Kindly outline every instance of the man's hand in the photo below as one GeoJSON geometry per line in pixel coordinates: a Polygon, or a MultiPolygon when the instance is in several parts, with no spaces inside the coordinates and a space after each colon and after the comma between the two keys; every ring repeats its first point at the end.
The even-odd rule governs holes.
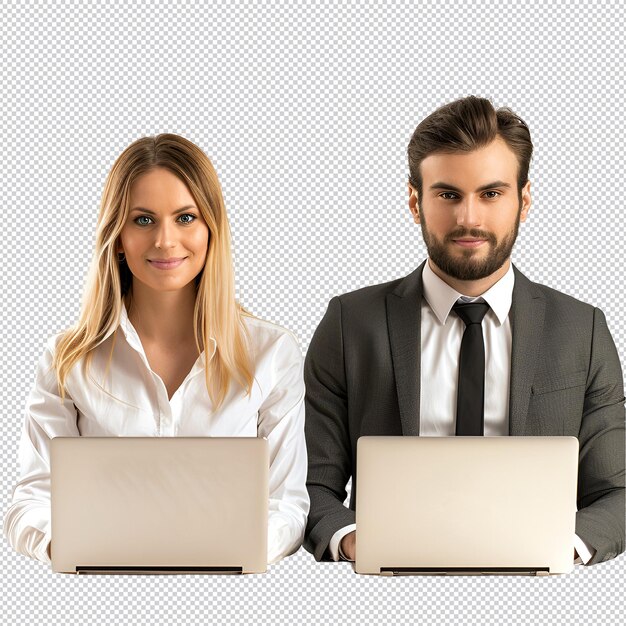
{"type": "Polygon", "coordinates": [[[356,531],[352,531],[343,537],[341,541],[340,546],[341,551],[346,558],[351,561],[355,560],[356,531]]]}

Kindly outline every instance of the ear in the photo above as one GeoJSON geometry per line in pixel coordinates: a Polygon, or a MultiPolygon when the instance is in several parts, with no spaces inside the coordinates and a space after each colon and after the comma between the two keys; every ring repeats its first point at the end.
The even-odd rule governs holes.
{"type": "Polygon", "coordinates": [[[417,190],[414,189],[410,183],[407,184],[408,192],[408,204],[413,220],[416,224],[420,224],[420,220],[419,209],[417,199],[417,190]]]}
{"type": "Polygon", "coordinates": [[[522,202],[522,206],[520,214],[520,222],[525,222],[532,203],[532,199],[530,190],[531,184],[529,179],[522,188],[522,194],[521,192],[522,202]]]}

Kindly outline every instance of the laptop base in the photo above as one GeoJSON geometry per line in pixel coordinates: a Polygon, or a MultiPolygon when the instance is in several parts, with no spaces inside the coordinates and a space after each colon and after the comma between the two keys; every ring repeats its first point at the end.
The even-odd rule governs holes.
{"type": "Polygon", "coordinates": [[[106,566],[102,567],[98,566],[76,566],[76,574],[83,575],[91,575],[95,574],[99,575],[108,574],[120,575],[139,574],[143,575],[166,574],[226,574],[230,575],[237,574],[243,574],[243,567],[201,567],[193,566],[189,567],[169,566],[106,566]]]}
{"type": "Polygon", "coordinates": [[[460,575],[465,576],[470,575],[498,575],[496,576],[509,575],[545,576],[550,574],[549,568],[545,567],[519,568],[520,567],[502,568],[483,568],[477,567],[465,568],[461,567],[455,568],[435,568],[421,567],[417,568],[403,567],[388,567],[380,568],[380,576],[399,576],[422,575],[430,575],[434,576],[441,575],[449,576],[460,575]]]}

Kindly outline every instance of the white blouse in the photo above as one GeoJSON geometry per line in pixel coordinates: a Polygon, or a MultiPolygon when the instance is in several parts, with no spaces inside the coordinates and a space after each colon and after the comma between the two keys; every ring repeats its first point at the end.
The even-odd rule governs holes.
{"type": "MultiPolygon", "coordinates": [[[[304,432],[304,404],[303,359],[296,339],[289,331],[263,320],[245,317],[254,367],[254,381],[251,396],[233,384],[218,412],[214,411],[205,384],[204,351],[198,358],[188,375],[170,399],[162,379],[151,370],[139,337],[123,307],[119,327],[122,332],[113,331],[96,347],[86,376],[82,361],[72,368],[67,378],[65,399],[61,402],[55,373],[51,366],[60,334],[51,338],[39,363],[35,383],[28,402],[19,448],[20,478],[4,520],[4,532],[15,551],[49,563],[47,549],[50,542],[50,439],[59,436],[218,436],[266,437],[269,444],[269,485],[268,562],[272,563],[296,551],[302,543],[310,503],[306,488],[307,459],[304,432]]],[[[216,348],[214,339],[208,350],[212,357],[216,348]]]]}

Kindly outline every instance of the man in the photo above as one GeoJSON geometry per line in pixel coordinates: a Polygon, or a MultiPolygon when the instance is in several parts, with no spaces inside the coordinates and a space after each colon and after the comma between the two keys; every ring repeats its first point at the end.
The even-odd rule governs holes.
{"type": "Polygon", "coordinates": [[[360,435],[409,435],[432,436],[471,435],[567,435],[579,438],[579,467],[574,557],[589,565],[605,561],[624,551],[624,395],[620,363],[602,311],[554,290],[531,282],[512,265],[510,257],[520,223],[525,221],[532,202],[528,169],[533,149],[527,125],[509,109],[495,110],[488,100],[471,96],[445,105],[426,118],[416,129],[409,144],[409,210],[420,228],[430,257],[407,277],[333,298],[313,338],[305,362],[306,404],[306,435],[309,461],[308,486],[311,504],[304,546],[319,560],[355,559],[356,444],[360,435]],[[345,508],[346,484],[352,476],[350,507],[345,508]]]}

